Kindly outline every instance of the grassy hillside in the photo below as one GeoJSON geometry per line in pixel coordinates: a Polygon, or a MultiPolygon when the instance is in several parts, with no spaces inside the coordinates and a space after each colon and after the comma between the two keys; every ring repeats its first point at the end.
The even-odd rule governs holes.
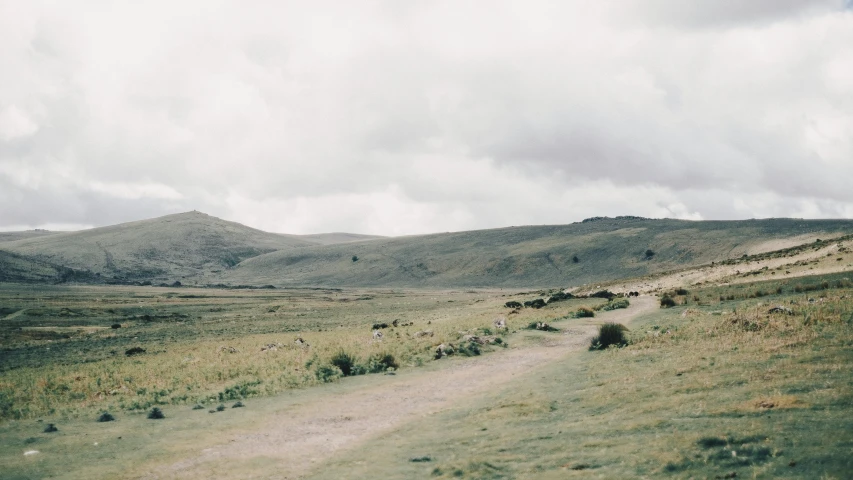
{"type": "Polygon", "coordinates": [[[0,282],[37,283],[54,283],[62,279],[63,269],[50,264],[7,252],[0,251],[0,282]]]}
{"type": "Polygon", "coordinates": [[[784,248],[824,238],[853,232],[853,221],[777,219],[737,221],[703,221],[659,220],[624,217],[614,219],[600,218],[563,226],[533,226],[385,239],[354,243],[312,247],[270,253],[246,260],[224,274],[225,281],[237,284],[420,287],[476,287],[493,286],[508,287],[573,286],[622,278],[639,276],[784,248]]]}
{"type": "Polygon", "coordinates": [[[371,240],[382,239],[388,237],[369,235],[345,233],[341,232],[335,232],[333,233],[313,234],[296,236],[298,238],[322,245],[327,245],[357,242],[371,240]]]}
{"type": "Polygon", "coordinates": [[[9,242],[31,238],[43,237],[45,236],[54,235],[62,232],[58,232],[36,229],[38,230],[32,230],[12,232],[0,232],[0,243],[9,242]]]}
{"type": "Polygon", "coordinates": [[[253,256],[282,249],[290,249],[315,243],[292,236],[272,234],[196,212],[190,212],[89,230],[29,238],[2,244],[2,250],[52,264],[90,272],[100,278],[123,281],[149,280],[154,281],[170,281],[190,279],[208,281],[225,269],[253,256]]]}

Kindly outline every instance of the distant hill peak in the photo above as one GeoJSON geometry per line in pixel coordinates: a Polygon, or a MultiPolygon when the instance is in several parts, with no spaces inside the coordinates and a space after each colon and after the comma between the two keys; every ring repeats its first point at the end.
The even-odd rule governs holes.
{"type": "Polygon", "coordinates": [[[587,218],[579,222],[574,223],[587,223],[599,221],[612,220],[653,220],[645,217],[635,216],[620,216],[612,217],[602,216],[593,217],[587,218]]]}

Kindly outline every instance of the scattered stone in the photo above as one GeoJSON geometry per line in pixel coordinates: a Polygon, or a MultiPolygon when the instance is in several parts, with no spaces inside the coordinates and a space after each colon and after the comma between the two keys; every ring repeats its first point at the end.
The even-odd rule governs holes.
{"type": "Polygon", "coordinates": [[[426,330],[424,331],[419,331],[414,334],[415,338],[429,337],[433,337],[434,335],[433,331],[431,330],[426,330]]]}
{"type": "Polygon", "coordinates": [[[793,310],[787,307],[780,305],[779,305],[772,308],[767,312],[770,313],[783,313],[788,315],[792,315],[794,314],[793,310]]]}
{"type": "Polygon", "coordinates": [[[506,329],[506,318],[501,316],[501,317],[496,318],[493,323],[496,329],[501,330],[506,329]]]}
{"type": "Polygon", "coordinates": [[[40,452],[36,450],[29,450],[24,452],[24,456],[29,456],[38,454],[40,452]]]}
{"type": "Polygon", "coordinates": [[[228,346],[220,346],[219,348],[219,352],[221,353],[225,352],[226,353],[231,353],[231,354],[240,352],[239,351],[239,350],[234,347],[228,346]]]}

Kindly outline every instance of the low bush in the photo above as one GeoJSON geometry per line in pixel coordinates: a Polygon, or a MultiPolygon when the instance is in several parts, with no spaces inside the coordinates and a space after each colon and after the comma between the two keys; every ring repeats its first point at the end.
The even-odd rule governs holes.
{"type": "Polygon", "coordinates": [[[627,308],[631,304],[628,300],[623,298],[623,299],[614,300],[609,302],[601,308],[605,311],[611,311],[611,310],[627,308]]]}
{"type": "Polygon", "coordinates": [[[107,422],[114,421],[115,417],[111,414],[107,412],[103,412],[98,418],[97,421],[100,422],[107,422]]]}
{"type": "Polygon", "coordinates": [[[625,337],[624,333],[626,329],[623,325],[614,323],[607,323],[599,326],[599,334],[591,340],[590,350],[602,350],[611,346],[611,345],[619,347],[627,345],[627,340],[625,337]]]}
{"type": "Polygon", "coordinates": [[[581,307],[574,313],[573,317],[576,318],[591,318],[595,316],[594,312],[591,308],[587,307],[581,307]]]}
{"type": "Polygon", "coordinates": [[[395,370],[399,368],[399,364],[394,356],[389,353],[380,353],[369,356],[366,367],[367,373],[381,373],[386,371],[390,368],[395,370]]]}
{"type": "Polygon", "coordinates": [[[58,430],[58,428],[56,428],[55,424],[51,423],[49,423],[44,430],[44,433],[48,433],[57,432],[58,430]]]}
{"type": "Polygon", "coordinates": [[[331,382],[336,380],[343,375],[340,369],[332,365],[323,364],[323,365],[318,366],[315,372],[315,376],[320,382],[325,383],[331,382]]]}
{"type": "Polygon", "coordinates": [[[676,303],[674,299],[666,295],[660,299],[660,306],[663,308],[667,308],[676,306],[676,303]]]}
{"type": "Polygon", "coordinates": [[[341,350],[333,356],[330,360],[331,365],[338,368],[343,376],[350,376],[359,374],[356,357],[342,350],[341,350]]]}
{"type": "Polygon", "coordinates": [[[231,408],[242,408],[245,406],[241,401],[237,401],[237,402],[233,404],[231,408]]]}
{"type": "Polygon", "coordinates": [[[150,419],[164,419],[165,417],[164,413],[157,407],[153,407],[151,411],[148,413],[147,418],[150,419]]]}

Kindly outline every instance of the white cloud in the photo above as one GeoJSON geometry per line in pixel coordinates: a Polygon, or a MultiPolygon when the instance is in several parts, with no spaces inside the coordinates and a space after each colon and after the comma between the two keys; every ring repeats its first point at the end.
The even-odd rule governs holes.
{"type": "Polygon", "coordinates": [[[29,136],[35,133],[38,129],[38,125],[28,116],[14,105],[12,105],[0,110],[0,140],[7,141],[29,136]]]}
{"type": "Polygon", "coordinates": [[[0,226],[54,223],[101,224],[193,209],[271,230],[298,233],[339,230],[392,235],[537,223],[564,223],[590,216],[627,214],[709,219],[772,216],[850,216],[853,200],[848,184],[853,172],[853,56],[853,13],[836,0],[677,1],[673,0],[552,1],[342,2],[148,2],[140,4],[0,2],[0,226]]]}

